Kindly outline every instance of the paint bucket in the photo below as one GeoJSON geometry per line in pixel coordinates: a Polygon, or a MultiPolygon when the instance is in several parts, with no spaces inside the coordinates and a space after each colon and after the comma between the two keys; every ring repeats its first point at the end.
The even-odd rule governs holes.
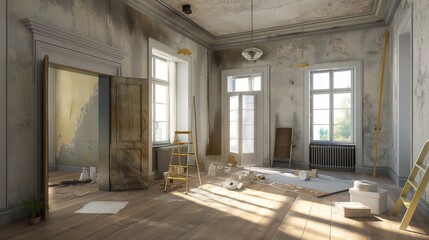
{"type": "Polygon", "coordinates": [[[90,177],[89,173],[89,169],[85,167],[84,166],[81,175],[80,173],[80,177],[79,181],[87,181],[90,177]]]}
{"type": "Polygon", "coordinates": [[[301,170],[300,172],[299,170],[298,177],[299,179],[303,181],[308,181],[310,178],[310,174],[306,171],[301,170]]]}
{"type": "Polygon", "coordinates": [[[89,178],[93,181],[91,182],[96,182],[97,175],[96,168],[97,167],[94,167],[90,166],[89,174],[89,178]]]}

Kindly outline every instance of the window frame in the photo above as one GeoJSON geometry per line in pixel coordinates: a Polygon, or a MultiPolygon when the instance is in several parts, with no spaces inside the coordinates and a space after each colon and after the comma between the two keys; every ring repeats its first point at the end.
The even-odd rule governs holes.
{"type": "Polygon", "coordinates": [[[310,91],[309,89],[310,97],[310,143],[325,144],[355,144],[356,139],[355,138],[355,106],[356,108],[355,101],[355,69],[350,67],[344,68],[318,69],[309,71],[310,77],[309,81],[310,91]],[[351,93],[351,105],[350,109],[351,113],[351,141],[334,141],[334,131],[335,127],[334,118],[334,110],[335,112],[334,103],[334,96],[338,93],[351,93]],[[329,94],[329,140],[314,140],[314,115],[313,96],[317,94],[329,94]],[[349,88],[334,88],[334,72],[342,72],[345,71],[351,71],[351,82],[349,88]],[[329,73],[329,88],[325,89],[313,89],[314,82],[313,81],[313,76],[318,73],[329,73]]]}

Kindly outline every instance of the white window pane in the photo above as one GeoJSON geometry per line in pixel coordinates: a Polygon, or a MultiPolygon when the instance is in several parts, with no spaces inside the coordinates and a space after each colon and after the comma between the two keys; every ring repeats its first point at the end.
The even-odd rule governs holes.
{"type": "Polygon", "coordinates": [[[238,131],[239,127],[237,122],[230,122],[230,138],[236,139],[237,137],[238,139],[238,131]]]}
{"type": "Polygon", "coordinates": [[[352,78],[352,71],[350,70],[346,70],[348,71],[337,71],[333,73],[334,79],[334,87],[335,89],[342,88],[351,88],[352,78]]]}
{"type": "Polygon", "coordinates": [[[167,122],[155,122],[155,141],[167,141],[168,139],[168,131],[167,122]]]}
{"type": "Polygon", "coordinates": [[[312,76],[313,76],[312,81],[312,89],[315,90],[329,89],[330,87],[329,72],[323,72],[319,73],[313,73],[312,76]]]}
{"type": "Polygon", "coordinates": [[[233,110],[235,111],[230,111],[230,122],[238,122],[238,112],[239,114],[238,110],[233,110]]]}
{"type": "Polygon", "coordinates": [[[230,99],[230,110],[238,110],[239,103],[238,102],[239,98],[238,100],[238,96],[231,96],[230,99]]]}
{"type": "Polygon", "coordinates": [[[346,109],[343,109],[339,110],[334,110],[334,124],[351,124],[351,110],[346,109]]]}
{"type": "Polygon", "coordinates": [[[255,97],[251,95],[243,95],[242,98],[242,108],[244,109],[248,109],[252,110],[254,109],[254,105],[255,97]]]}
{"type": "Polygon", "coordinates": [[[350,122],[339,125],[334,125],[334,141],[341,142],[343,141],[350,142],[352,141],[352,127],[351,122],[350,122]]]}
{"type": "Polygon", "coordinates": [[[261,76],[257,76],[253,77],[253,87],[252,91],[261,91],[261,76]]]}
{"type": "Polygon", "coordinates": [[[230,139],[230,152],[234,153],[238,153],[238,140],[236,139],[230,139]]]}
{"type": "Polygon", "coordinates": [[[329,109],[330,107],[330,101],[329,94],[314,94],[313,97],[313,109],[329,109]]]}
{"type": "Polygon", "coordinates": [[[239,92],[248,91],[250,90],[249,82],[249,78],[247,77],[243,78],[236,78],[235,81],[235,92],[239,92]]]}
{"type": "Polygon", "coordinates": [[[154,76],[156,79],[168,81],[168,62],[165,60],[160,59],[158,58],[154,58],[154,70],[155,76],[154,76]]]}
{"type": "Polygon", "coordinates": [[[328,141],[329,139],[329,125],[314,125],[313,128],[313,140],[323,140],[328,141]]]}
{"type": "Polygon", "coordinates": [[[155,112],[156,116],[155,117],[155,121],[167,121],[168,112],[167,105],[165,104],[157,104],[159,103],[155,104],[155,112]]]}
{"type": "Polygon", "coordinates": [[[329,124],[330,122],[330,111],[328,110],[314,110],[313,113],[313,124],[329,124]]]}
{"type": "Polygon", "coordinates": [[[243,125],[253,125],[254,123],[254,110],[243,110],[242,113],[242,121],[243,125]]]}
{"type": "Polygon", "coordinates": [[[248,140],[254,139],[254,127],[255,129],[254,125],[246,125],[244,126],[243,127],[243,131],[242,136],[243,134],[243,139],[248,140]]]}
{"type": "Polygon", "coordinates": [[[163,85],[155,84],[155,102],[160,103],[165,103],[166,105],[167,101],[168,91],[168,87],[163,85]]]}
{"type": "Polygon", "coordinates": [[[242,143],[243,144],[242,147],[242,153],[253,153],[254,151],[254,140],[243,140],[242,143]]]}
{"type": "Polygon", "coordinates": [[[350,109],[351,107],[351,93],[336,93],[338,94],[334,94],[334,108],[346,108],[350,109]]]}

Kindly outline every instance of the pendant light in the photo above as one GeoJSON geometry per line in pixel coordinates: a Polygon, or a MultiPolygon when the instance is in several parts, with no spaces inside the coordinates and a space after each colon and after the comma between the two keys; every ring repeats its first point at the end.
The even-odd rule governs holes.
{"type": "Polygon", "coordinates": [[[242,55],[246,60],[251,61],[255,61],[261,57],[263,53],[262,50],[259,49],[255,47],[253,47],[253,0],[251,0],[251,46],[243,51],[242,54],[242,55]]]}

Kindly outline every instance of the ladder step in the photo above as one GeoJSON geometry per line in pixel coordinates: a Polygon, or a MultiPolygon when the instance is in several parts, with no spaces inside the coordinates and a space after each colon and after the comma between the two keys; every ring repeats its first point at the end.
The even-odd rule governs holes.
{"type": "Polygon", "coordinates": [[[190,144],[194,144],[192,142],[188,142],[174,141],[173,144],[176,145],[181,145],[190,144]]]}
{"type": "Polygon", "coordinates": [[[196,154],[193,153],[171,153],[171,155],[176,156],[191,156],[196,154]]]}
{"type": "Polygon", "coordinates": [[[425,171],[426,171],[427,167],[422,164],[417,164],[419,163],[415,164],[415,166],[417,166],[420,170],[425,171]]]}
{"type": "Polygon", "coordinates": [[[411,203],[411,199],[410,201],[406,196],[400,196],[400,198],[406,208],[408,209],[411,203]]]}
{"type": "Polygon", "coordinates": [[[419,185],[415,180],[407,180],[407,183],[411,185],[412,186],[414,190],[418,190],[417,189],[419,185]]]}
{"type": "Polygon", "coordinates": [[[191,131],[175,131],[175,134],[190,134],[193,132],[191,131]]]}
{"type": "Polygon", "coordinates": [[[186,165],[181,165],[175,164],[177,165],[172,164],[168,166],[173,167],[177,167],[186,168],[186,165]]]}
{"type": "Polygon", "coordinates": [[[186,182],[187,178],[185,177],[167,177],[167,179],[180,180],[185,180],[186,182]]]}

